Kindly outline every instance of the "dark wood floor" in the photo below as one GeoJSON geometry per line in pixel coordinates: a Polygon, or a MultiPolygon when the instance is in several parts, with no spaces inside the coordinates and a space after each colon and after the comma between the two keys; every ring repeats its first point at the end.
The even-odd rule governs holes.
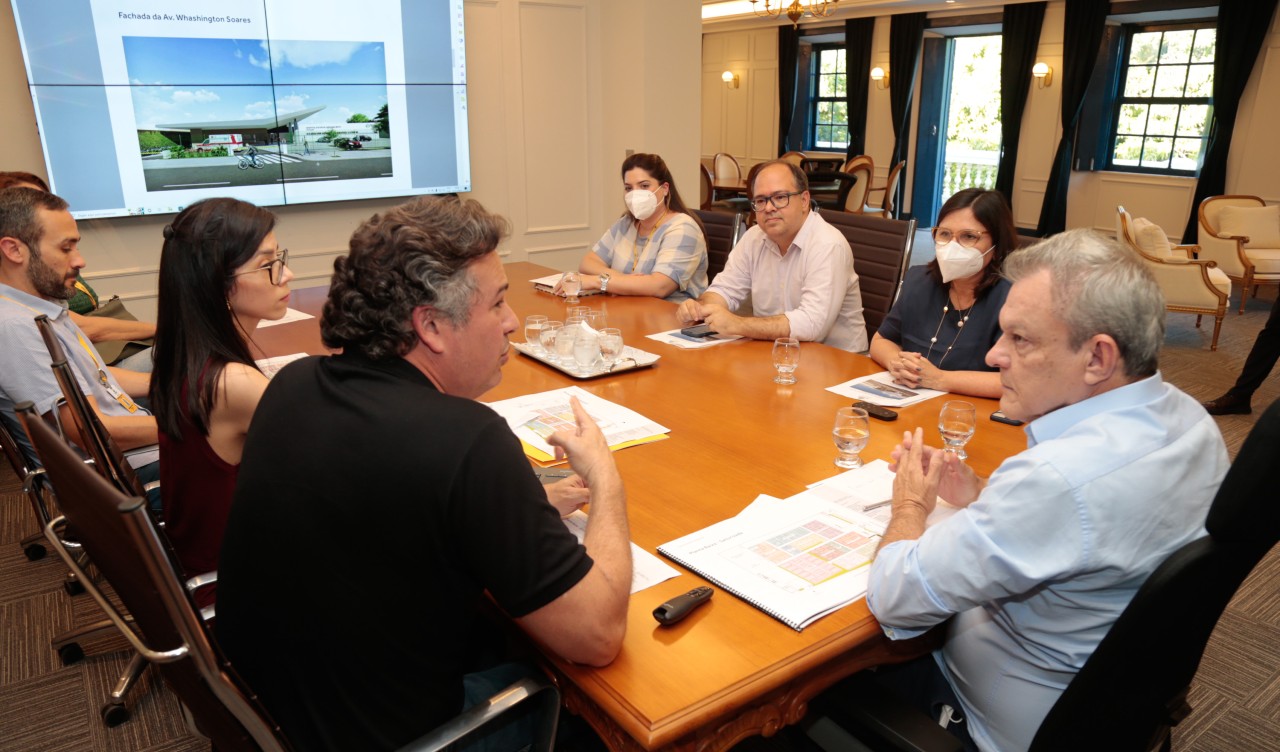
{"type": "MultiPolygon", "coordinates": [[[[99,721],[99,708],[127,659],[123,652],[97,654],[66,668],[48,646],[52,635],[71,626],[95,621],[100,616],[88,596],[67,597],[61,586],[64,569],[54,557],[29,563],[17,543],[34,529],[34,518],[19,494],[12,471],[0,461],[0,625],[4,643],[0,658],[0,751],[52,751],[189,752],[209,750],[208,742],[188,734],[175,698],[148,675],[130,697],[131,721],[110,730],[99,721]]],[[[1264,560],[1235,598],[1216,630],[1191,693],[1193,713],[1175,732],[1174,749],[1198,752],[1241,752],[1280,749],[1280,547],[1264,560]]],[[[1232,314],[1224,325],[1219,352],[1208,351],[1209,328],[1195,329],[1191,315],[1170,315],[1169,332],[1161,363],[1165,378],[1200,400],[1216,396],[1230,386],[1274,300],[1264,289],[1264,298],[1251,303],[1244,317],[1232,314]]],[[[1249,415],[1217,419],[1233,456],[1254,422],[1249,415]]],[[[1273,374],[1255,398],[1255,406],[1264,406],[1280,397],[1280,374],[1273,374]]]]}

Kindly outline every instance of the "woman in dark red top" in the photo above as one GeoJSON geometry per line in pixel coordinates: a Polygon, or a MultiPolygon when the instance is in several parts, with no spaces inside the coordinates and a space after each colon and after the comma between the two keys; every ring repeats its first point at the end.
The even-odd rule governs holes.
{"type": "MultiPolygon", "coordinates": [[[[286,314],[289,297],[287,251],[279,247],[274,232],[274,214],[236,199],[214,198],[191,205],[166,226],[160,268],[158,312],[150,402],[159,427],[160,473],[165,502],[166,532],[188,577],[215,570],[248,425],[268,381],[254,363],[253,333],[261,319],[276,320],[286,314]]],[[[213,587],[202,588],[195,596],[200,607],[214,602],[213,587]]]]}

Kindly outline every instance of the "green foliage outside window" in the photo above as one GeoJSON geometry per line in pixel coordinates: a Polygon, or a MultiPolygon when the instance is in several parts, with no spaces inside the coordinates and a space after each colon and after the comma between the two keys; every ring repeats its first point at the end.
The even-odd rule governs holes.
{"type": "Polygon", "coordinates": [[[1214,28],[1140,28],[1130,33],[1118,96],[1111,164],[1113,168],[1192,174],[1198,169],[1210,125],[1216,33],[1214,28]]]}

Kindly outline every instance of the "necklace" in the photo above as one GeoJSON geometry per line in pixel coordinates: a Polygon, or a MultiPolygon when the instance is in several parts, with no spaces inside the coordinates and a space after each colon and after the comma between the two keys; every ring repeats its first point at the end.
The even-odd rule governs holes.
{"type": "MultiPolygon", "coordinates": [[[[968,309],[962,311],[957,308],[958,321],[956,334],[952,341],[947,347],[937,364],[939,368],[953,348],[977,302],[976,298],[968,309]]],[[[951,309],[949,295],[948,300],[942,310],[942,315],[934,334],[930,340],[930,346],[926,356],[927,361],[931,355],[934,347],[938,340],[938,335],[951,309]]]]}
{"type": "Polygon", "coordinates": [[[662,223],[669,212],[664,208],[663,213],[647,233],[641,235],[639,224],[637,224],[637,237],[633,244],[633,252],[631,268],[631,274],[637,273],[637,267],[640,254],[639,240],[644,239],[646,244],[656,230],[662,223]]]}

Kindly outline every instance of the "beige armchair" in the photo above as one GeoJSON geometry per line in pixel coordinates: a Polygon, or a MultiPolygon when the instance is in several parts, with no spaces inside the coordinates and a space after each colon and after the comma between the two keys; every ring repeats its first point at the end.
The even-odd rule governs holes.
{"type": "Polygon", "coordinates": [[[1280,284],[1280,206],[1267,206],[1260,197],[1246,195],[1209,196],[1201,204],[1198,211],[1200,259],[1216,260],[1219,268],[1233,281],[1242,285],[1239,313],[1243,313],[1250,290],[1261,284],[1280,284]]]}
{"type": "Polygon", "coordinates": [[[1164,295],[1168,312],[1197,313],[1196,326],[1200,327],[1202,314],[1216,317],[1210,350],[1216,350],[1221,327],[1231,289],[1231,279],[1217,267],[1216,261],[1193,258],[1197,246],[1171,246],[1167,236],[1161,228],[1141,218],[1133,219],[1121,205],[1117,210],[1117,238],[1142,257],[1155,277],[1164,295]]]}

